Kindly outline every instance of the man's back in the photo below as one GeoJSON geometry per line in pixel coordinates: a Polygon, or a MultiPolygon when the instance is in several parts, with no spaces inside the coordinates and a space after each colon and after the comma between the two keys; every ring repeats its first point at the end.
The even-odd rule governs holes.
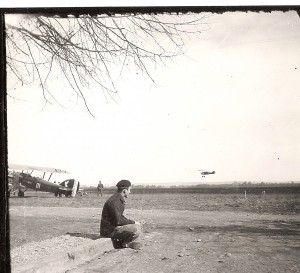
{"type": "Polygon", "coordinates": [[[125,207],[125,199],[120,193],[116,192],[105,202],[102,212],[102,215],[100,229],[100,235],[106,237],[110,237],[110,236],[113,231],[117,226],[121,226],[129,224],[133,224],[136,223],[132,220],[127,219],[123,214],[125,207]]]}
{"type": "Polygon", "coordinates": [[[123,214],[125,207],[125,200],[131,192],[131,182],[127,180],[122,180],[117,183],[117,192],[112,195],[105,203],[103,207],[100,228],[100,235],[104,237],[110,237],[115,249],[130,247],[136,249],[139,244],[132,244],[136,242],[134,242],[139,236],[141,232],[141,227],[139,223],[135,223],[135,221],[126,218],[123,214]]]}

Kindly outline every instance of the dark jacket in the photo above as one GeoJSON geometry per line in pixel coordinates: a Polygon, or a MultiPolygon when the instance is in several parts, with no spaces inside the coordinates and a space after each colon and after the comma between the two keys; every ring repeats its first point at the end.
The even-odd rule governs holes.
{"type": "Polygon", "coordinates": [[[136,223],[132,220],[126,218],[123,214],[123,213],[125,209],[125,199],[120,193],[116,192],[105,202],[102,212],[102,215],[100,227],[100,235],[104,237],[110,237],[110,236],[113,231],[117,226],[121,226],[129,224],[133,224],[136,223]]]}

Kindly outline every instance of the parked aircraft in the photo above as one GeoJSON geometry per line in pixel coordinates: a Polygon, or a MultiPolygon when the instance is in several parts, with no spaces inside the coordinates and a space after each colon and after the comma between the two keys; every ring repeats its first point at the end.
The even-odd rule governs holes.
{"type": "Polygon", "coordinates": [[[201,171],[202,178],[203,177],[207,176],[205,175],[215,174],[215,171],[209,172],[211,171],[199,170],[197,171],[201,171]]]}
{"type": "Polygon", "coordinates": [[[62,182],[58,183],[54,183],[49,181],[53,173],[68,174],[66,170],[57,169],[53,168],[41,167],[25,165],[10,164],[9,167],[10,171],[8,176],[9,184],[8,191],[9,195],[16,194],[20,197],[24,197],[25,193],[27,189],[33,189],[39,191],[54,193],[56,197],[59,196],[64,195],[67,197],[75,196],[77,192],[82,195],[82,190],[79,190],[80,184],[77,180],[73,179],[68,179],[62,182]],[[43,178],[38,177],[33,175],[33,171],[38,171],[43,172],[43,178]],[[46,173],[51,173],[47,181],[45,178],[46,173]]]}

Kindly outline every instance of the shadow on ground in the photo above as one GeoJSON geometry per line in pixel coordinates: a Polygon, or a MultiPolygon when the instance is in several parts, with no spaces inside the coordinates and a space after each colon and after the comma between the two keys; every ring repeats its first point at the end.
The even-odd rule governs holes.
{"type": "Polygon", "coordinates": [[[71,236],[74,237],[78,237],[85,238],[93,240],[98,240],[96,239],[105,238],[103,237],[102,237],[98,234],[81,233],[75,233],[67,232],[66,234],[71,236]]]}

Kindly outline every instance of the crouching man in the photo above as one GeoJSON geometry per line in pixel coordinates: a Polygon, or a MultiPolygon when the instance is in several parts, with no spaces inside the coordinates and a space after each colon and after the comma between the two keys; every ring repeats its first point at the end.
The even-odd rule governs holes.
{"type": "Polygon", "coordinates": [[[114,248],[118,249],[123,248],[129,247],[134,249],[138,249],[142,246],[140,242],[135,241],[139,236],[141,232],[141,226],[138,222],[128,219],[123,215],[125,208],[126,199],[129,195],[131,191],[131,182],[127,180],[122,180],[117,183],[117,190],[105,203],[103,208],[102,213],[100,228],[100,236],[105,237],[111,238],[114,248]]]}

